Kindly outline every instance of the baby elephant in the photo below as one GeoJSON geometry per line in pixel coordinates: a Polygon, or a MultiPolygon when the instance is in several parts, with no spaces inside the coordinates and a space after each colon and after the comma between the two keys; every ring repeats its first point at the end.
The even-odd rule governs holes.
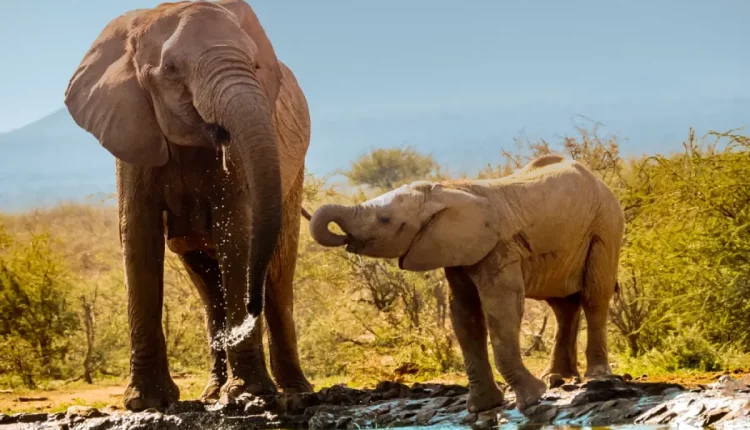
{"type": "Polygon", "coordinates": [[[476,413],[503,404],[503,394],[495,383],[488,357],[487,338],[488,329],[498,370],[516,394],[517,407],[522,410],[536,403],[546,390],[546,385],[526,368],[522,361],[519,336],[525,297],[547,301],[554,311],[557,321],[554,351],[547,373],[557,373],[565,377],[577,376],[576,341],[582,306],[587,322],[586,377],[610,375],[607,351],[606,327],[609,300],[615,292],[619,256],[624,228],[624,215],[618,200],[609,188],[580,163],[555,155],[548,155],[536,159],[509,176],[490,180],[471,180],[436,183],[420,181],[403,186],[356,206],[324,205],[314,213],[310,223],[311,235],[321,245],[332,247],[345,245],[348,252],[379,258],[398,258],[401,270],[424,271],[443,268],[451,290],[451,321],[461,348],[470,387],[469,410],[476,413]],[[346,234],[338,236],[327,229],[330,222],[338,224],[346,234]]]}

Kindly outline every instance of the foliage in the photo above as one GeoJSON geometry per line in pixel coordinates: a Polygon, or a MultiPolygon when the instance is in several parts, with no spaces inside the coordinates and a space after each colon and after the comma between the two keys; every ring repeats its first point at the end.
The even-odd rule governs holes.
{"type": "Polygon", "coordinates": [[[61,363],[72,346],[69,337],[78,326],[76,314],[72,311],[67,292],[70,285],[70,277],[62,262],[50,249],[50,237],[44,233],[33,236],[29,244],[8,243],[6,238],[0,265],[0,335],[2,342],[0,369],[4,373],[14,373],[20,376],[25,386],[34,388],[37,375],[54,378],[61,376],[61,363]]]}
{"type": "Polygon", "coordinates": [[[387,148],[375,149],[368,153],[363,155],[353,162],[351,168],[343,174],[355,185],[367,185],[380,190],[388,190],[405,183],[420,179],[425,179],[431,176],[439,175],[439,166],[431,156],[422,154],[410,145],[399,148],[387,148]]]}
{"type": "MultiPolygon", "coordinates": [[[[749,139],[734,132],[714,133],[698,139],[691,130],[681,153],[625,158],[620,153],[621,142],[617,136],[601,136],[597,124],[554,142],[517,138],[514,151],[501,150],[499,163],[483,169],[474,176],[488,178],[509,174],[539,154],[562,153],[586,165],[608,184],[621,201],[627,222],[621,257],[618,295],[611,301],[610,342],[620,369],[674,371],[687,368],[708,371],[741,366],[750,351],[750,160],[749,139]]],[[[0,385],[36,385],[53,379],[82,380],[127,376],[129,351],[126,292],[124,288],[116,211],[106,206],[70,205],[0,218],[0,385]]],[[[303,219],[295,281],[295,315],[302,365],[313,381],[371,384],[380,379],[417,380],[464,373],[461,357],[448,315],[449,290],[442,271],[419,273],[401,271],[393,261],[364,258],[315,244],[303,219]]],[[[325,202],[358,203],[409,181],[446,178],[446,170],[411,147],[372,150],[353,163],[346,175],[354,185],[366,185],[353,194],[339,192],[323,178],[306,175],[303,206],[311,210],[325,202]]],[[[208,365],[204,310],[178,258],[167,251],[163,322],[171,369],[177,373],[206,372],[208,365]]],[[[547,304],[528,299],[522,329],[522,346],[529,362],[546,361],[556,328],[547,304]]],[[[585,342],[585,319],[578,342],[585,342]]],[[[584,364],[583,345],[577,349],[584,364]]]]}

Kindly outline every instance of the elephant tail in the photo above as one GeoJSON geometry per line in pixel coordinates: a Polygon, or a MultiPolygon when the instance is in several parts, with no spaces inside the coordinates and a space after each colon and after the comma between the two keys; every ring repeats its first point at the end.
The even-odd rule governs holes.
{"type": "Polygon", "coordinates": [[[311,219],[311,214],[303,207],[301,207],[301,212],[302,216],[306,218],[309,222],[311,219]]]}

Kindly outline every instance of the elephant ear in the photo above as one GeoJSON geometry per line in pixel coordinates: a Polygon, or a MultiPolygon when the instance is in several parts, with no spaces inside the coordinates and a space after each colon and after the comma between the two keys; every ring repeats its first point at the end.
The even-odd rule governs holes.
{"type": "Polygon", "coordinates": [[[428,203],[433,200],[441,206],[422,228],[399,264],[402,269],[414,271],[424,271],[457,266],[469,266],[477,263],[493,249],[499,238],[494,211],[488,199],[461,190],[445,188],[436,184],[431,191],[428,203]]]}
{"type": "Polygon", "coordinates": [[[278,96],[282,77],[282,73],[279,63],[272,45],[252,8],[243,0],[223,0],[218,3],[234,14],[238,19],[242,28],[254,42],[258,49],[258,58],[255,59],[257,68],[256,75],[258,79],[262,84],[272,110],[275,108],[275,103],[278,96]]]}
{"type": "Polygon", "coordinates": [[[113,20],[105,27],[87,52],[70,81],[65,93],[65,104],[74,120],[79,126],[94,135],[102,146],[120,160],[141,166],[152,167],[164,165],[169,159],[167,143],[157,122],[149,95],[138,81],[133,59],[133,50],[128,37],[131,21],[143,12],[132,11],[113,20]]]}
{"type": "Polygon", "coordinates": [[[280,164],[283,196],[286,197],[296,181],[301,180],[299,175],[304,175],[304,161],[310,143],[311,125],[308,105],[305,97],[293,73],[283,62],[278,61],[283,75],[282,82],[273,117],[274,123],[278,136],[279,159],[285,161],[280,164]]]}

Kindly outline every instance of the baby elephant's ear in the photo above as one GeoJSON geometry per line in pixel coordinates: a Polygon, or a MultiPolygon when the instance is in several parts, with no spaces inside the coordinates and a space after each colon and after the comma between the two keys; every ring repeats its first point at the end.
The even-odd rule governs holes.
{"type": "Polygon", "coordinates": [[[477,263],[489,253],[497,243],[499,235],[497,231],[494,211],[487,199],[461,190],[449,189],[438,186],[431,191],[430,199],[434,199],[442,204],[443,209],[437,212],[422,228],[414,242],[405,255],[400,266],[403,270],[424,271],[456,266],[468,266],[477,263]]]}

